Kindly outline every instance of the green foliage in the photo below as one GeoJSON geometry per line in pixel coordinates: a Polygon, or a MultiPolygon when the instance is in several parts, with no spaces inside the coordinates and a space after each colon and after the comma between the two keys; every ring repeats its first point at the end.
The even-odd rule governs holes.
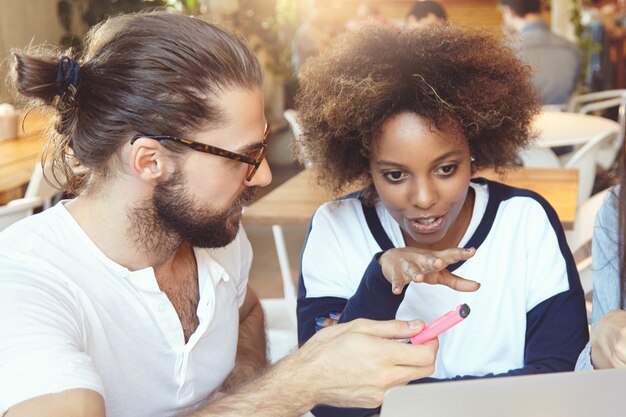
{"type": "Polygon", "coordinates": [[[582,3],[577,0],[572,0],[572,7],[570,15],[570,21],[573,25],[578,47],[581,54],[581,59],[582,63],[579,84],[579,89],[582,92],[586,92],[586,87],[585,82],[587,74],[589,62],[592,54],[601,52],[602,46],[594,41],[592,36],[587,29],[588,29],[582,22],[582,4],[592,3],[592,0],[583,0],[582,3]]]}
{"type": "Polygon", "coordinates": [[[229,15],[222,17],[222,24],[244,37],[258,56],[264,61],[264,66],[266,70],[288,82],[292,77],[290,43],[295,27],[295,0],[239,0],[239,6],[236,11],[229,15]]]}
{"type": "MultiPolygon", "coordinates": [[[[239,7],[232,14],[220,17],[220,23],[243,36],[249,43],[252,48],[263,60],[265,69],[286,81],[292,78],[291,68],[290,43],[295,27],[295,0],[239,0],[239,7]]],[[[86,30],[106,18],[120,14],[158,8],[162,9],[169,8],[196,15],[203,13],[201,0],[58,0],[58,17],[65,31],[60,42],[62,46],[80,50],[80,42],[86,30]],[[79,22],[73,21],[79,17],[79,22]]]]}
{"type": "MultiPolygon", "coordinates": [[[[163,8],[172,3],[165,0],[59,0],[57,4],[57,12],[59,20],[66,32],[62,37],[60,41],[61,45],[65,47],[71,47],[75,49],[80,49],[81,45],[80,43],[83,35],[81,28],[87,29],[101,21],[109,17],[125,13],[137,12],[146,9],[163,8]],[[74,22],[74,17],[79,17],[81,22],[74,22]]],[[[197,3],[197,0],[187,0],[182,3],[197,3]]]]}

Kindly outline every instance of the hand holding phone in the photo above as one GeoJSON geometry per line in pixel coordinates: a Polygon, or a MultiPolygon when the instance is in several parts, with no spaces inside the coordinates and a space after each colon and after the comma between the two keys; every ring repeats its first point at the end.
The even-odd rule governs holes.
{"type": "Polygon", "coordinates": [[[469,314],[471,310],[467,304],[461,304],[453,310],[441,316],[425,326],[422,331],[410,339],[411,344],[423,344],[435,338],[445,331],[464,320],[469,314]]]}

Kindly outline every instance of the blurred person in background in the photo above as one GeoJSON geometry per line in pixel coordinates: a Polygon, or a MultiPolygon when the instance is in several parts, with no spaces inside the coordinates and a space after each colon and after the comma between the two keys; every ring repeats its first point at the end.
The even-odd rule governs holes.
{"type": "Polygon", "coordinates": [[[532,81],[540,96],[541,103],[545,105],[565,105],[576,90],[580,79],[582,61],[580,52],[574,43],[552,32],[550,28],[541,15],[541,0],[499,0],[502,7],[502,12],[505,28],[509,32],[515,35],[512,44],[520,59],[527,63],[532,69],[532,81]]]}
{"type": "Polygon", "coordinates": [[[447,14],[443,6],[436,1],[428,0],[420,1],[413,4],[405,18],[405,27],[409,28],[413,27],[434,25],[446,23],[448,19],[447,14]]]}
{"type": "Polygon", "coordinates": [[[308,13],[305,19],[297,29],[292,40],[291,51],[293,72],[297,75],[301,66],[309,57],[318,55],[322,51],[328,48],[334,38],[345,29],[341,20],[341,6],[343,2],[332,0],[307,0],[308,9],[308,13]]]}
{"type": "Polygon", "coordinates": [[[369,1],[364,1],[358,5],[356,16],[348,21],[345,26],[347,30],[355,30],[366,24],[375,24],[396,25],[393,21],[382,14],[378,6],[369,1]]]}

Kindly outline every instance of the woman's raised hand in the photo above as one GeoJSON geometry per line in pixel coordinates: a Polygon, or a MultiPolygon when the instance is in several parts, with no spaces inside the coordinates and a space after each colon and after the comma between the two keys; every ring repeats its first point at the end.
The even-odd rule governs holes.
{"type": "Polygon", "coordinates": [[[405,286],[411,282],[445,285],[457,291],[470,292],[477,291],[481,284],[474,281],[465,279],[453,274],[446,269],[448,265],[471,258],[476,252],[476,248],[452,248],[439,251],[435,251],[406,247],[390,249],[380,256],[379,261],[384,276],[391,283],[393,294],[400,294],[405,286]]]}

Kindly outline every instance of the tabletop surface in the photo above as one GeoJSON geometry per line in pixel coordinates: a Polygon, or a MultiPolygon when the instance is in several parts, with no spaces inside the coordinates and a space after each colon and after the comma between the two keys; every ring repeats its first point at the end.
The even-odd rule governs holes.
{"type": "Polygon", "coordinates": [[[4,204],[13,199],[23,197],[24,190],[32,174],[35,164],[41,162],[41,156],[44,146],[43,133],[49,122],[49,116],[42,112],[33,111],[20,119],[17,138],[0,141],[0,205],[4,204]]]}
{"type": "MultiPolygon", "coordinates": [[[[320,186],[316,181],[317,174],[315,169],[305,169],[258,200],[244,210],[242,219],[244,226],[269,226],[274,225],[306,227],[314,213],[320,205],[335,198],[332,193],[320,186]]],[[[503,178],[491,171],[480,171],[477,175],[508,184],[515,187],[530,189],[542,195],[555,209],[565,229],[571,229],[575,220],[578,182],[578,171],[571,169],[554,169],[520,168],[508,172],[503,178]]]]}
{"type": "Polygon", "coordinates": [[[612,120],[602,117],[590,115],[567,112],[549,111],[543,111],[535,120],[533,126],[538,134],[537,146],[550,147],[576,145],[582,144],[599,135],[616,134],[619,130],[619,124],[612,120]]]}

